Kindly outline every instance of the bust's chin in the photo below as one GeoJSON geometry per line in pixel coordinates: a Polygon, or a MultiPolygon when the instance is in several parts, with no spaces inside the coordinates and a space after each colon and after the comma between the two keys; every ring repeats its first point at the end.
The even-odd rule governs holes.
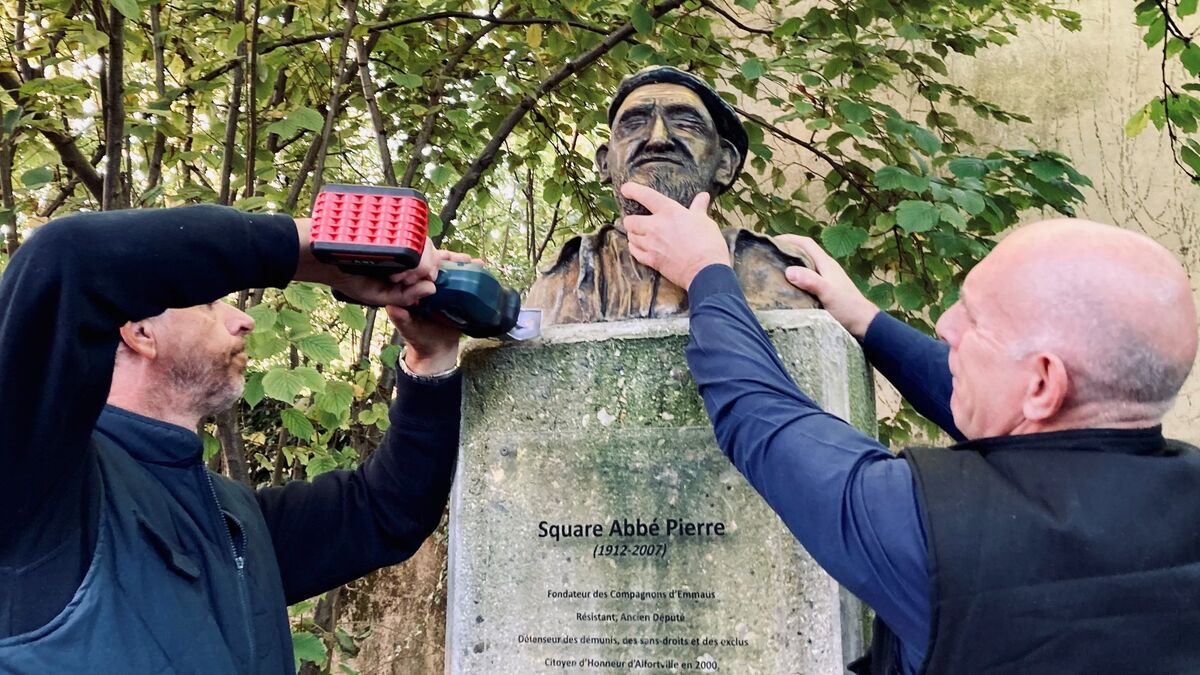
{"type": "Polygon", "coordinates": [[[614,180],[616,191],[616,197],[623,215],[649,215],[649,211],[638,202],[626,198],[619,193],[619,185],[630,181],[648,186],[684,205],[689,205],[701,191],[714,191],[712,178],[705,180],[693,174],[681,174],[669,171],[640,172],[636,171],[618,181],[614,180]]]}

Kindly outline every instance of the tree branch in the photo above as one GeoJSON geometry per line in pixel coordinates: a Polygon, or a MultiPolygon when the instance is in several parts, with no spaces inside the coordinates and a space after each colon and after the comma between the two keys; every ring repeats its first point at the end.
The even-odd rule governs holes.
{"type": "Polygon", "coordinates": [[[776,136],[804,148],[821,159],[848,182],[855,186],[862,195],[882,212],[888,210],[878,200],[857,175],[820,148],[815,144],[799,138],[778,127],[771,124],[761,117],[736,107],[736,111],[747,119],[759,125],[776,136]]]}
{"type": "MultiPolygon", "coordinates": [[[[568,60],[565,65],[541,83],[535,91],[526,95],[501,123],[483,150],[460,179],[451,189],[439,216],[443,225],[443,237],[448,236],[459,206],[469,191],[477,185],[483,174],[492,164],[499,149],[507,137],[540,98],[576,73],[588,67],[613,48],[633,35],[635,30],[631,22],[627,22],[613,31],[600,43],[576,59],[568,60]]],[[[656,19],[682,5],[685,0],[668,0],[655,6],[649,13],[656,19]]]]}
{"type": "Polygon", "coordinates": [[[743,23],[727,10],[708,0],[700,0],[701,5],[708,8],[736,27],[748,33],[770,36],[774,35],[773,31],[752,27],[743,23]]]}
{"type": "MultiPolygon", "coordinates": [[[[81,180],[98,203],[102,198],[103,190],[103,179],[94,167],[82,153],[76,144],[74,137],[38,125],[40,133],[48,140],[58,153],[63,165],[81,180]]],[[[7,91],[18,107],[29,109],[28,101],[19,91],[21,84],[16,74],[10,71],[0,71],[0,86],[7,91]]],[[[34,112],[34,120],[45,121],[50,119],[44,112],[34,112]]]]}

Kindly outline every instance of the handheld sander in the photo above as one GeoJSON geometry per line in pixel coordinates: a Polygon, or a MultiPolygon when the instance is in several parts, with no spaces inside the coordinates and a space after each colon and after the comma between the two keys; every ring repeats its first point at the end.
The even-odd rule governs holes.
{"type": "MultiPolygon", "coordinates": [[[[328,184],[317,195],[312,211],[311,248],[316,258],[350,273],[384,277],[416,267],[420,262],[428,232],[428,204],[422,192],[406,188],[328,184]]],[[[447,261],[440,264],[434,294],[424,298],[413,309],[419,312],[439,314],[471,337],[498,337],[504,335],[517,339],[528,339],[540,333],[540,311],[521,310],[519,294],[515,290],[505,287],[479,264],[447,261]]],[[[355,302],[336,292],[339,299],[355,302]]]]}

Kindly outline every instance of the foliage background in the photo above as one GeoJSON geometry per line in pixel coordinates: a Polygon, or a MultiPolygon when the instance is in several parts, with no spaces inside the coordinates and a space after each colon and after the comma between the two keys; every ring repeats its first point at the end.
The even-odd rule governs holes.
{"type": "MultiPolygon", "coordinates": [[[[440,216],[433,225],[445,245],[484,257],[511,283],[524,287],[565,238],[611,219],[613,200],[591,171],[591,152],[607,132],[603,114],[609,93],[624,74],[653,63],[680,64],[714,81],[752,118],[750,172],[721,203],[720,218],[765,231],[812,233],[846,264],[875,301],[926,328],[954,300],[956,285],[999,233],[1040,210],[1070,213],[1081,206],[1089,183],[1056,148],[1072,144],[1055,125],[1083,95],[1066,75],[1058,83],[1077,94],[1057,109],[1028,105],[1045,83],[1032,62],[1024,86],[990,64],[1012,64],[1016,48],[1004,44],[1031,32],[1069,41],[1091,16],[1102,14],[1133,31],[1134,7],[1114,11],[1107,3],[999,2],[696,2],[520,2],[497,6],[466,2],[293,2],[262,0],[219,6],[191,1],[7,1],[3,8],[5,62],[0,62],[0,219],[5,229],[0,263],[46,218],[77,210],[209,201],[302,214],[316,185],[329,181],[412,185],[426,192],[440,216]]],[[[244,403],[205,424],[212,466],[253,485],[275,484],[357,464],[385,428],[397,346],[385,319],[334,303],[324,290],[295,284],[284,291],[253,289],[232,299],[252,312],[258,324],[250,345],[254,358],[244,403]]],[[[310,671],[333,668],[333,656],[358,654],[370,621],[347,621],[377,612],[380,592],[370,584],[296,607],[297,653],[310,671]]],[[[401,582],[412,601],[383,611],[428,614],[427,631],[389,637],[393,672],[437,672],[439,577],[436,550],[412,564],[426,576],[401,582]]],[[[912,412],[899,407],[883,429],[893,442],[922,430],[912,412]]],[[[1146,99],[1096,123],[1096,135],[1123,137],[1122,126],[1146,99]]]]}

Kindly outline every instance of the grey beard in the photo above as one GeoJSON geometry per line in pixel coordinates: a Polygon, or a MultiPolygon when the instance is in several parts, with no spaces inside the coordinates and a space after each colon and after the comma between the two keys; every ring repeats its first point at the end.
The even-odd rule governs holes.
{"type": "MultiPolygon", "coordinates": [[[[669,173],[651,173],[648,186],[683,205],[689,206],[698,193],[711,190],[710,181],[701,181],[699,176],[692,174],[669,173]]],[[[619,191],[619,186],[626,181],[613,181],[616,188],[616,196],[623,215],[650,215],[649,211],[639,202],[624,197],[619,191]]]]}
{"type": "Polygon", "coordinates": [[[218,413],[226,409],[241,396],[244,388],[244,378],[230,378],[228,363],[213,364],[212,359],[201,356],[193,356],[184,360],[171,364],[168,373],[174,390],[180,394],[181,404],[189,407],[201,417],[218,413]]]}

